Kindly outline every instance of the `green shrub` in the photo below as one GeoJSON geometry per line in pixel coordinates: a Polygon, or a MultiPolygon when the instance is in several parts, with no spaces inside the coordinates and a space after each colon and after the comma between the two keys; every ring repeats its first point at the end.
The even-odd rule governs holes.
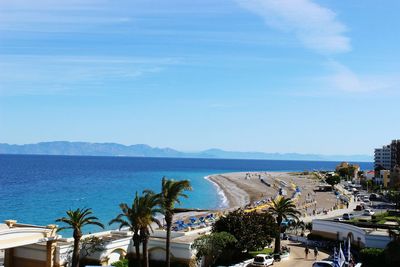
{"type": "Polygon", "coordinates": [[[365,248],[360,251],[360,258],[363,263],[363,267],[376,266],[381,266],[385,263],[384,249],[374,248],[365,248]]]}
{"type": "Polygon", "coordinates": [[[264,248],[263,250],[257,251],[249,251],[248,253],[253,257],[254,257],[258,254],[270,254],[274,251],[273,250],[272,248],[264,248]]]}
{"type": "Polygon", "coordinates": [[[123,259],[121,260],[111,264],[112,266],[119,267],[128,267],[128,261],[127,259],[123,259]]]}
{"type": "Polygon", "coordinates": [[[275,224],[275,219],[268,213],[258,213],[255,211],[246,213],[242,210],[237,210],[229,213],[228,215],[221,218],[213,225],[212,233],[221,232],[227,232],[234,236],[237,240],[236,248],[240,251],[253,251],[260,250],[270,244],[277,231],[275,224]]]}

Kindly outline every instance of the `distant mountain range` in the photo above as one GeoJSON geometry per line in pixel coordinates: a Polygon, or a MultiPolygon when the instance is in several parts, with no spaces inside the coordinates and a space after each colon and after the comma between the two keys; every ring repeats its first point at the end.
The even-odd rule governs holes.
{"type": "Polygon", "coordinates": [[[0,145],[0,154],[24,154],[47,155],[105,156],[120,156],[143,157],[163,157],[186,158],[202,158],[247,159],[291,160],[329,161],[344,161],[367,162],[374,161],[371,155],[331,155],[309,154],[287,153],[244,152],[226,151],[218,149],[210,149],[198,152],[183,152],[170,148],[163,148],[153,147],[143,144],[130,145],[130,146],[114,143],[99,143],[79,142],[55,141],[53,142],[43,142],[34,144],[14,145],[4,143],[0,145]]]}

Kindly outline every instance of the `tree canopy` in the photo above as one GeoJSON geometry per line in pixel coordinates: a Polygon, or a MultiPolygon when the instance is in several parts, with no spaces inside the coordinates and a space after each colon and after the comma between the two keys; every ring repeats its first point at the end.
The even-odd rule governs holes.
{"type": "Polygon", "coordinates": [[[204,235],[196,239],[191,246],[191,248],[196,250],[196,257],[199,261],[203,256],[205,259],[205,266],[209,266],[213,265],[224,252],[230,248],[234,247],[238,241],[234,236],[226,232],[216,232],[209,235],[204,235]]]}
{"type": "Polygon", "coordinates": [[[270,214],[266,213],[251,212],[247,213],[242,210],[236,210],[221,218],[214,224],[212,230],[214,233],[221,232],[226,232],[232,234],[238,241],[236,247],[241,251],[246,250],[248,251],[261,249],[270,244],[277,230],[275,226],[274,219],[270,214]]]}
{"type": "Polygon", "coordinates": [[[333,186],[340,183],[341,178],[339,177],[341,176],[335,175],[334,176],[330,176],[325,179],[326,183],[327,183],[332,186],[333,186]]]}
{"type": "Polygon", "coordinates": [[[338,173],[340,177],[354,177],[355,175],[356,167],[352,166],[354,165],[350,165],[346,167],[343,167],[337,170],[337,174],[338,173]]]}

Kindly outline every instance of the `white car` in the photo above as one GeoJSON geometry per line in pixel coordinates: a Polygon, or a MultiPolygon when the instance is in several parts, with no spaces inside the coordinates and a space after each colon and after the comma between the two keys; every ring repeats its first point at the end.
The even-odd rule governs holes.
{"type": "Polygon", "coordinates": [[[362,200],[365,202],[370,202],[369,196],[366,196],[362,197],[362,200]]]}
{"type": "Polygon", "coordinates": [[[371,209],[365,209],[363,215],[370,216],[374,215],[376,213],[371,209]]]}
{"type": "Polygon", "coordinates": [[[274,260],[272,256],[265,254],[257,254],[253,260],[252,265],[253,266],[269,266],[274,264],[274,260]]]}

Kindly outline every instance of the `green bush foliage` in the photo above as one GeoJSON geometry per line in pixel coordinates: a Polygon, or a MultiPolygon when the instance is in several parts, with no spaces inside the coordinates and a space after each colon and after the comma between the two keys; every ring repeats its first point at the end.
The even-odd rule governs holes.
{"type": "Polygon", "coordinates": [[[327,183],[332,186],[333,186],[340,183],[341,179],[340,176],[334,175],[336,176],[330,176],[325,179],[326,183],[327,183]]]}
{"type": "Polygon", "coordinates": [[[236,210],[218,220],[213,226],[213,232],[227,232],[233,235],[238,240],[237,247],[238,251],[255,251],[260,250],[271,243],[272,239],[275,235],[277,230],[274,218],[268,213],[263,213],[251,212],[247,213],[242,210],[236,210]]]}
{"type": "Polygon", "coordinates": [[[112,266],[119,267],[128,267],[128,261],[127,259],[123,259],[121,260],[111,264],[112,266]]]}
{"type": "Polygon", "coordinates": [[[365,248],[360,251],[360,257],[362,264],[363,262],[363,267],[382,266],[382,265],[385,261],[385,258],[384,249],[372,248],[365,248]]]}
{"type": "Polygon", "coordinates": [[[203,257],[205,258],[206,266],[210,266],[215,264],[219,257],[228,251],[232,251],[231,247],[232,249],[236,245],[237,241],[234,236],[226,232],[219,232],[215,233],[211,233],[210,235],[204,235],[196,239],[191,246],[191,248],[196,250],[196,257],[199,261],[203,257]]]}

